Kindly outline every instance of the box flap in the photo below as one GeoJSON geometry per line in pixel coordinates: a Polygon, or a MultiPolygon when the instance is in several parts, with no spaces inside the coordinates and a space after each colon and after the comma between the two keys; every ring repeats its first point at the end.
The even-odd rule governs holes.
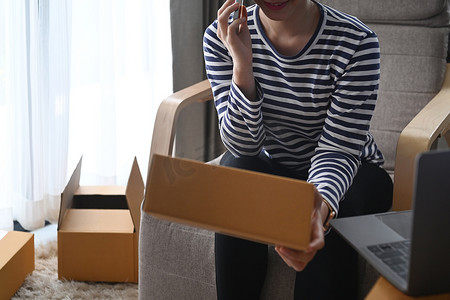
{"type": "Polygon", "coordinates": [[[80,176],[81,174],[82,157],[81,157],[79,162],[76,167],[74,172],[71,177],[61,196],[61,200],[59,216],[58,221],[58,231],[61,226],[62,221],[64,217],[66,210],[71,206],[74,196],[75,193],[79,187],[80,176]]]}
{"type": "Polygon", "coordinates": [[[68,209],[63,223],[58,232],[87,233],[87,232],[94,233],[126,233],[133,234],[134,230],[133,222],[132,222],[129,209],[123,210],[93,209],[68,209]]]}
{"type": "Polygon", "coordinates": [[[147,184],[143,209],[154,216],[167,220],[269,244],[282,245],[295,249],[304,250],[310,243],[311,221],[314,199],[314,185],[303,181],[283,177],[220,166],[215,166],[189,160],[163,156],[154,154],[147,184]]]}
{"type": "Polygon", "coordinates": [[[132,167],[126,190],[126,197],[134,225],[137,233],[139,233],[140,225],[140,207],[144,197],[144,191],[145,187],[137,161],[135,156],[132,167]]]}

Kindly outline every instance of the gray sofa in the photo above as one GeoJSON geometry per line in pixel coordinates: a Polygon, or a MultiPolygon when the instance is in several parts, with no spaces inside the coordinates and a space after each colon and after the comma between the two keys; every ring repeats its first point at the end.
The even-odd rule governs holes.
{"type": "MultiPolygon", "coordinates": [[[[434,147],[441,136],[446,136],[449,143],[449,106],[450,76],[446,74],[447,65],[446,61],[449,29],[449,16],[447,0],[411,0],[407,1],[395,0],[327,0],[320,2],[356,16],[362,20],[378,34],[381,48],[381,78],[378,104],[372,122],[371,130],[386,157],[385,169],[393,175],[395,170],[394,210],[409,209],[411,205],[409,196],[412,190],[412,169],[415,155],[434,147]]],[[[139,243],[139,299],[216,299],[214,261],[214,234],[208,231],[156,219],[142,210],[139,243]]],[[[175,124],[179,113],[186,105],[213,99],[208,82],[204,81],[172,95],[161,104],[155,124],[150,157],[155,153],[172,155],[175,124]]],[[[268,273],[262,299],[292,299],[295,273],[283,263],[274,250],[270,249],[268,273]]],[[[364,297],[378,276],[371,267],[362,262],[360,266],[359,275],[361,279],[360,298],[364,297]]]]}

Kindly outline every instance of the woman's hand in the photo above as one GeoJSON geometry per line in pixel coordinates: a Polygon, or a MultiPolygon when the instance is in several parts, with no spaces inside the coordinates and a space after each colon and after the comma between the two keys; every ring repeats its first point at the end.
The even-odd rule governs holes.
{"type": "MultiPolygon", "coordinates": [[[[324,240],[323,223],[324,215],[324,211],[323,206],[327,206],[323,203],[323,199],[319,192],[316,189],[315,194],[315,206],[313,212],[312,218],[311,237],[311,242],[305,250],[301,251],[296,250],[287,248],[282,246],[276,246],[275,248],[277,252],[287,265],[291,267],[298,272],[302,271],[307,265],[314,257],[318,250],[322,249],[325,245],[324,240]]],[[[328,211],[328,208],[325,210],[328,211]]]]}
{"type": "Polygon", "coordinates": [[[239,3],[237,3],[233,0],[227,0],[219,10],[217,18],[218,24],[217,35],[224,44],[230,53],[233,59],[233,63],[245,66],[251,66],[252,58],[252,47],[250,33],[247,24],[247,19],[246,17],[235,19],[229,26],[228,22],[230,15],[239,8],[239,3]]]}
{"type": "Polygon", "coordinates": [[[217,20],[218,22],[217,35],[228,50],[233,60],[233,80],[248,99],[253,100],[256,98],[256,88],[254,80],[252,62],[252,43],[246,17],[234,20],[229,26],[228,22],[229,18],[232,13],[239,8],[239,3],[237,3],[233,0],[227,0],[219,10],[217,20]]]}

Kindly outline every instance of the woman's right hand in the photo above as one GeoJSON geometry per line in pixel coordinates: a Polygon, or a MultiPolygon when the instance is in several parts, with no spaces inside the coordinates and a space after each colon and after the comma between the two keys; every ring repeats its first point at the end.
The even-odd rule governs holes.
{"type": "Polygon", "coordinates": [[[227,0],[219,10],[217,18],[218,24],[217,35],[227,48],[233,59],[233,64],[248,64],[248,62],[252,60],[252,49],[251,40],[246,17],[235,19],[229,26],[228,22],[230,15],[239,8],[239,4],[233,0],[227,0]]]}
{"type": "Polygon", "coordinates": [[[229,26],[228,22],[229,18],[232,13],[239,8],[239,3],[237,3],[233,0],[227,0],[218,11],[218,22],[217,35],[228,50],[233,60],[233,79],[248,99],[253,100],[256,96],[256,89],[253,75],[252,60],[252,43],[246,17],[234,20],[229,26]]]}

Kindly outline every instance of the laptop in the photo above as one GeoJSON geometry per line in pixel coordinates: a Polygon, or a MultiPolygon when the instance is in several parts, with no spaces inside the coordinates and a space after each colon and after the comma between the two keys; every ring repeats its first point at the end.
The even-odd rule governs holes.
{"type": "Polygon", "coordinates": [[[413,205],[413,210],[336,219],[331,222],[332,227],[360,253],[380,274],[401,291],[411,296],[420,296],[450,292],[450,150],[437,150],[423,153],[417,156],[414,182],[413,205]]]}

